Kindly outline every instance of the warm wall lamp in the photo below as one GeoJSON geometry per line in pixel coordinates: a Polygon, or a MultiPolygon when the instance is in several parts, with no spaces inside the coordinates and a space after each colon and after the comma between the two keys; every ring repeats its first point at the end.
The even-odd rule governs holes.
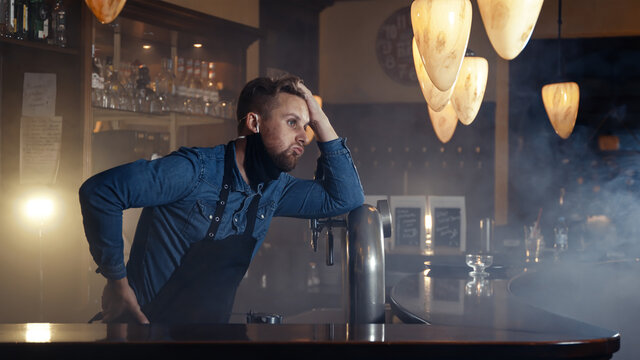
{"type": "MultiPolygon", "coordinates": [[[[542,91],[542,97],[545,109],[552,125],[555,131],[561,138],[566,139],[571,135],[576,121],[579,104],[579,87],[576,82],[561,81],[543,86],[542,91]]],[[[562,0],[558,1],[558,52],[559,78],[564,79],[564,66],[562,55],[561,39],[562,9],[562,0]]]]}
{"type": "Polygon", "coordinates": [[[415,40],[415,37],[412,42],[414,65],[422,93],[429,107],[435,111],[441,111],[449,101],[455,86],[453,86],[448,90],[443,92],[434,86],[426,71],[415,40]]]}
{"type": "Polygon", "coordinates": [[[411,19],[414,37],[426,71],[434,85],[441,91],[447,91],[454,85],[467,47],[471,28],[472,14],[472,7],[469,0],[414,0],[411,6],[411,19]]]}
{"type": "Polygon", "coordinates": [[[107,24],[115,20],[121,11],[125,4],[127,0],[85,0],[85,2],[92,12],[96,17],[102,24],[107,24]]]}
{"type": "Polygon", "coordinates": [[[543,0],[478,0],[478,5],[485,29],[493,47],[500,57],[507,60],[512,60],[521,52],[528,42],[531,36],[543,4],[543,0]]]}
{"type": "Polygon", "coordinates": [[[476,56],[472,51],[468,50],[461,67],[454,89],[451,100],[454,109],[461,123],[465,125],[470,125],[474,120],[480,108],[485,92],[488,75],[488,63],[485,58],[476,56]]]}

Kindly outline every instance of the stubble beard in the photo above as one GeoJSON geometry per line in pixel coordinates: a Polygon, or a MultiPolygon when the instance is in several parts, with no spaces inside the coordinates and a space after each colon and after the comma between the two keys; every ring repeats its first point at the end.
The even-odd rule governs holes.
{"type": "Polygon", "coordinates": [[[284,172],[290,172],[296,167],[297,163],[299,157],[295,155],[291,149],[288,149],[275,154],[274,155],[270,150],[269,154],[274,162],[278,168],[284,172]]]}

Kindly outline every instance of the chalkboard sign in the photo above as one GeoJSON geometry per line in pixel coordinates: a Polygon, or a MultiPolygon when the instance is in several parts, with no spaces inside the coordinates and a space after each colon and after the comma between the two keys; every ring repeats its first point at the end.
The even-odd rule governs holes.
{"type": "Polygon", "coordinates": [[[455,248],[459,248],[461,244],[461,208],[434,208],[435,214],[432,215],[433,227],[433,240],[436,247],[441,246],[455,248]]]}
{"type": "Polygon", "coordinates": [[[450,254],[460,252],[464,252],[466,248],[466,221],[465,200],[463,196],[429,196],[428,199],[432,223],[431,234],[432,241],[435,253],[446,254],[450,254]]]}
{"type": "Polygon", "coordinates": [[[405,207],[397,207],[395,211],[394,221],[396,225],[395,234],[395,242],[396,246],[420,246],[421,229],[422,223],[421,208],[405,207]]]}

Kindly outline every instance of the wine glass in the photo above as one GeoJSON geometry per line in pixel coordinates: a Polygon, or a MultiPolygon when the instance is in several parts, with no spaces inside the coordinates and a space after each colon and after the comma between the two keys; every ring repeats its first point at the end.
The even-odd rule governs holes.
{"type": "Polygon", "coordinates": [[[474,270],[469,274],[473,276],[476,275],[488,275],[488,273],[484,270],[488,268],[493,264],[493,256],[486,254],[467,254],[465,259],[467,265],[474,270]]]}

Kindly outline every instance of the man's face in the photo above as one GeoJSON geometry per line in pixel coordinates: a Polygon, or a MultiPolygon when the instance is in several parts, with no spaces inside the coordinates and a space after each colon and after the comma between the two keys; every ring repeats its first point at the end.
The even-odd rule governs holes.
{"type": "Polygon", "coordinates": [[[286,93],[279,93],[273,100],[272,108],[266,119],[260,123],[262,139],[269,154],[280,169],[286,172],[293,170],[304,151],[304,146],[306,142],[306,136],[305,129],[309,123],[309,113],[307,105],[304,99],[294,95],[286,93]]]}

